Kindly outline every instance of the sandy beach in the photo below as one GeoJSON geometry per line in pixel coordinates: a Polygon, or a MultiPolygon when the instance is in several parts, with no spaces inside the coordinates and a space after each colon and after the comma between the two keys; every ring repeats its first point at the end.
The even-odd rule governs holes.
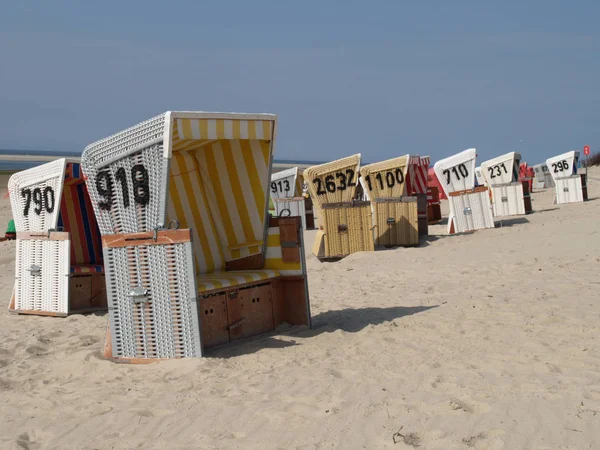
{"type": "MultiPolygon", "coordinates": [[[[421,247],[354,254],[336,263],[321,263],[310,253],[315,231],[305,231],[313,329],[281,327],[275,333],[209,352],[208,357],[135,366],[108,362],[101,357],[107,323],[106,314],[76,315],[64,318],[10,315],[7,309],[14,279],[14,242],[0,242],[0,289],[3,305],[0,312],[0,444],[1,449],[416,449],[600,449],[600,169],[590,171],[588,203],[554,206],[552,189],[532,194],[534,214],[497,221],[497,228],[459,236],[447,236],[445,224],[433,226],[421,247]]],[[[11,214],[5,187],[0,198],[0,225],[3,233],[11,214]]]]}

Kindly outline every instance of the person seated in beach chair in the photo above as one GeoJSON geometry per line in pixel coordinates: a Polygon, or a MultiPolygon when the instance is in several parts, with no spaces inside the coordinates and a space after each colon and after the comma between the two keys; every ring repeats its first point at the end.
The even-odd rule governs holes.
{"type": "Polygon", "coordinates": [[[103,258],[100,234],[82,172],[79,164],[65,159],[60,159],[37,167],[16,173],[10,178],[8,186],[16,229],[17,244],[16,259],[15,288],[9,309],[17,313],[62,316],[73,313],[103,310],[107,308],[104,278],[103,258]]]}
{"type": "Polygon", "coordinates": [[[269,218],[269,189],[277,116],[266,114],[232,114],[189,112],[168,112],[87,147],[81,157],[106,250],[110,329],[105,356],[135,362],[160,358],[202,356],[205,349],[270,331],[283,322],[311,326],[305,264],[299,218],[269,218]]]}

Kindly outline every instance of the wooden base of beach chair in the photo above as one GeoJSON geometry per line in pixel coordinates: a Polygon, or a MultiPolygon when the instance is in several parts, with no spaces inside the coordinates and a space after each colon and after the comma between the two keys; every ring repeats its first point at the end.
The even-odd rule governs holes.
{"type": "Polygon", "coordinates": [[[428,204],[427,209],[427,214],[428,224],[431,225],[439,223],[442,219],[441,206],[438,202],[438,204],[428,204]]]}
{"type": "MultiPolygon", "coordinates": [[[[383,198],[375,199],[373,206],[373,211],[375,215],[375,245],[386,247],[409,246],[419,246],[419,226],[421,219],[418,214],[418,206],[419,200],[415,197],[401,197],[399,198],[383,198]]],[[[422,200],[425,200],[424,205],[426,209],[426,200],[423,195],[422,200]]]]}
{"type": "Polygon", "coordinates": [[[238,286],[215,293],[206,295],[199,299],[199,311],[201,327],[202,342],[205,350],[240,340],[271,332],[284,322],[293,325],[309,325],[309,311],[307,307],[307,295],[304,277],[279,277],[270,281],[259,284],[238,286]]]}
{"type": "Polygon", "coordinates": [[[316,242],[313,252],[319,244],[317,257],[321,259],[342,258],[356,252],[365,251],[374,251],[374,244],[373,237],[371,203],[367,201],[353,201],[351,202],[329,203],[323,205],[324,227],[322,235],[317,232],[317,239],[323,239],[323,244],[316,242]]]}
{"type": "Polygon", "coordinates": [[[69,281],[69,314],[94,312],[107,310],[107,300],[104,274],[100,273],[95,273],[91,274],[84,274],[72,276],[69,281]]]}
{"type": "Polygon", "coordinates": [[[462,233],[488,228],[494,228],[494,224],[488,187],[476,187],[476,188],[449,193],[449,198],[451,209],[451,213],[449,220],[448,230],[449,234],[462,233]]]}

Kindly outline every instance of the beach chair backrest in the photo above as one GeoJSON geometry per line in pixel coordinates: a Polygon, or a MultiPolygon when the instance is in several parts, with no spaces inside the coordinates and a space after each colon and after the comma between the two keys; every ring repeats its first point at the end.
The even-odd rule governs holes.
{"type": "Polygon", "coordinates": [[[405,195],[427,194],[427,175],[430,162],[430,158],[428,156],[422,157],[415,155],[409,155],[407,163],[407,174],[405,184],[405,195]]]}
{"type": "Polygon", "coordinates": [[[579,151],[570,151],[546,160],[546,164],[555,183],[557,179],[569,177],[577,174],[577,167],[579,160],[579,151]]]}
{"type": "Polygon", "coordinates": [[[361,156],[359,153],[345,158],[308,168],[303,173],[304,181],[308,184],[308,188],[314,205],[320,211],[323,205],[327,203],[349,202],[355,198],[359,175],[361,156]]]}
{"type": "Polygon", "coordinates": [[[297,167],[292,168],[271,174],[270,193],[272,199],[289,198],[297,197],[302,195],[302,189],[298,174],[299,168],[297,167]]]}
{"type": "Polygon", "coordinates": [[[270,175],[276,130],[276,116],[269,114],[207,113],[202,112],[168,112],[87,147],[82,156],[82,163],[102,234],[145,232],[161,228],[176,220],[180,227],[191,229],[197,274],[225,270],[228,262],[264,254],[267,223],[270,175]]]}
{"type": "Polygon", "coordinates": [[[485,186],[487,185],[485,177],[483,175],[482,168],[479,166],[475,168],[476,180],[478,186],[485,186]]]}
{"type": "Polygon", "coordinates": [[[360,170],[361,177],[360,181],[366,195],[369,200],[373,200],[377,198],[386,198],[393,197],[398,198],[406,194],[406,187],[409,174],[409,168],[410,154],[380,162],[363,166],[360,170]]]}
{"type": "Polygon", "coordinates": [[[460,191],[474,188],[475,180],[476,154],[476,149],[472,148],[436,162],[434,168],[436,174],[441,187],[447,196],[452,192],[460,191]]]}
{"type": "Polygon", "coordinates": [[[166,114],[162,114],[88,146],[84,150],[80,164],[87,179],[86,183],[100,230],[103,235],[151,231],[164,224],[165,198],[165,181],[169,164],[164,155],[163,144],[166,122],[166,114]]]}
{"type": "Polygon", "coordinates": [[[60,211],[60,202],[62,194],[66,162],[64,158],[13,174],[9,179],[8,188],[13,216],[17,232],[45,232],[49,230],[56,229],[60,211]]]}
{"type": "Polygon", "coordinates": [[[434,169],[435,168],[431,167],[428,170],[428,179],[427,177],[428,186],[437,188],[440,201],[441,200],[447,200],[447,196],[438,179],[434,169]]]}
{"type": "Polygon", "coordinates": [[[546,163],[541,163],[533,166],[535,178],[538,183],[544,183],[545,181],[545,175],[548,171],[548,167],[546,163]]]}
{"type": "Polygon", "coordinates": [[[519,178],[521,155],[515,152],[510,152],[498,157],[486,161],[481,164],[482,173],[486,180],[487,186],[494,186],[517,182],[519,178]]]}

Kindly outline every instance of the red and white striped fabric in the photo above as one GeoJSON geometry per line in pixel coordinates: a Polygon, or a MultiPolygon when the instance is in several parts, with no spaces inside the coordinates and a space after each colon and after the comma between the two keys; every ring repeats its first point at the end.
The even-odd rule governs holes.
{"type": "Polygon", "coordinates": [[[407,195],[422,194],[427,194],[427,180],[428,168],[430,161],[429,156],[421,157],[417,155],[410,155],[407,163],[408,167],[406,186],[406,191],[407,195]]]}

